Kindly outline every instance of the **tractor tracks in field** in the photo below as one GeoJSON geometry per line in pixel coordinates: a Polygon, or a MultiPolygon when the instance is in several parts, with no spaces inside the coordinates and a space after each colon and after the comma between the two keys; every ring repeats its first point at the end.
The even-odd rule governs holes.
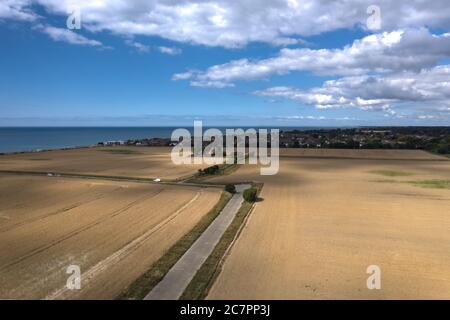
{"type": "Polygon", "coordinates": [[[80,206],[100,200],[106,196],[107,195],[103,195],[87,201],[79,201],[69,206],[53,211],[49,213],[23,220],[13,224],[2,227],[0,227],[0,233],[9,231],[24,225],[38,221],[43,220],[52,216],[67,212],[80,206]]]}
{"type": "Polygon", "coordinates": [[[5,265],[0,267],[0,271],[3,271],[27,259],[56,245],[81,233],[121,214],[127,211],[134,206],[142,202],[158,195],[165,190],[163,188],[155,193],[151,194],[153,195],[149,198],[147,194],[135,200],[121,208],[115,211],[88,224],[74,230],[70,232],[64,236],[57,239],[45,245],[38,247],[24,255],[5,265]]]}
{"type": "MultiPolygon", "coordinates": [[[[121,261],[138,249],[141,246],[156,232],[172,221],[200,197],[204,190],[199,190],[192,199],[183,205],[171,215],[153,227],[149,230],[145,232],[105,259],[99,262],[80,276],[83,282],[83,286],[87,286],[92,279],[109,267],[121,261]]],[[[71,291],[65,286],[43,298],[46,300],[62,299],[67,291],[71,291]]]]}

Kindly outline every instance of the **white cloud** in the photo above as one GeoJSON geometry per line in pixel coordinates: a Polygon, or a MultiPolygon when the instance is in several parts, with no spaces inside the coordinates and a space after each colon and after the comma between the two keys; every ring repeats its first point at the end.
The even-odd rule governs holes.
{"type": "MultiPolygon", "coordinates": [[[[191,80],[190,85],[194,87],[211,88],[219,88],[234,87],[234,84],[224,82],[220,81],[212,81],[214,80],[206,81],[202,81],[191,80]]],[[[182,73],[175,74],[171,77],[173,81],[183,80],[187,80],[193,77],[197,72],[198,71],[193,70],[182,73]]]]}
{"type": "Polygon", "coordinates": [[[194,87],[211,88],[219,88],[234,87],[234,84],[226,83],[219,81],[202,81],[200,82],[196,81],[192,81],[191,80],[190,85],[194,87]]]}
{"type": "Polygon", "coordinates": [[[2,0],[0,3],[0,19],[8,19],[23,20],[32,21],[39,17],[28,8],[31,4],[31,0],[2,0]]]}
{"type": "Polygon", "coordinates": [[[92,46],[105,48],[102,43],[96,40],[89,39],[84,36],[66,28],[59,28],[47,25],[39,25],[35,27],[50,36],[53,40],[58,41],[66,42],[71,44],[80,45],[92,46]]]}
{"type": "Polygon", "coordinates": [[[179,80],[185,80],[189,79],[194,75],[195,71],[189,71],[187,72],[175,74],[172,76],[172,80],[176,81],[179,80]]]}
{"type": "Polygon", "coordinates": [[[150,47],[147,45],[143,44],[139,42],[128,39],[124,41],[127,45],[132,47],[136,49],[138,52],[143,53],[147,53],[150,51],[150,47]]]}
{"type": "Polygon", "coordinates": [[[377,111],[396,117],[403,116],[394,109],[401,109],[402,105],[407,105],[410,111],[423,112],[430,112],[438,114],[446,113],[449,109],[450,103],[450,65],[443,65],[423,70],[417,73],[411,72],[403,72],[395,74],[368,76],[370,75],[345,77],[340,79],[326,81],[322,86],[305,90],[289,87],[273,87],[262,90],[254,91],[255,95],[259,96],[292,100],[307,105],[312,105],[319,109],[336,108],[347,108],[352,107],[367,111],[377,111]]]}
{"type": "Polygon", "coordinates": [[[360,119],[353,117],[332,117],[322,116],[302,115],[296,115],[292,116],[288,116],[278,117],[276,119],[279,121],[291,121],[302,120],[317,121],[321,121],[325,120],[330,121],[328,120],[337,121],[356,121],[360,120],[360,119]]]}
{"type": "Polygon", "coordinates": [[[276,57],[254,61],[247,59],[236,60],[223,64],[213,66],[204,71],[192,72],[190,79],[201,86],[202,82],[206,84],[212,81],[219,82],[224,86],[230,85],[234,82],[240,80],[251,80],[268,78],[273,75],[281,75],[296,71],[308,71],[321,75],[357,75],[372,72],[389,72],[407,70],[418,71],[423,68],[433,66],[445,57],[450,57],[450,34],[433,35],[426,29],[421,29],[413,29],[401,30],[370,35],[357,40],[341,49],[319,49],[315,50],[307,48],[295,49],[283,48],[276,57]]]}
{"type": "MultiPolygon", "coordinates": [[[[312,0],[263,0],[241,1],[219,0],[106,0],[100,1],[82,0],[3,0],[0,8],[0,18],[30,19],[33,15],[31,5],[40,4],[48,11],[55,14],[66,15],[68,6],[74,4],[81,8],[83,25],[93,31],[105,30],[116,34],[156,36],[176,41],[212,46],[219,46],[231,48],[244,46],[251,42],[263,42],[278,45],[294,44],[302,37],[345,28],[352,28],[356,26],[366,30],[367,8],[372,3],[358,0],[346,1],[312,0]]],[[[420,0],[404,0],[398,1],[380,0],[375,3],[381,8],[382,29],[386,31],[411,27],[428,27],[446,29],[450,28],[450,7],[447,0],[424,1],[420,0]]]]}
{"type": "Polygon", "coordinates": [[[438,116],[430,115],[419,115],[417,118],[421,120],[425,120],[436,119],[437,117],[438,116]]]}
{"type": "Polygon", "coordinates": [[[158,49],[160,52],[165,54],[172,55],[178,55],[182,53],[182,50],[178,48],[174,47],[159,46],[158,49]]]}
{"type": "MultiPolygon", "coordinates": [[[[135,48],[138,52],[142,53],[146,53],[150,52],[151,48],[151,46],[142,43],[131,39],[128,39],[124,42],[129,46],[135,48]]],[[[169,55],[178,55],[182,53],[182,50],[178,48],[174,47],[159,46],[153,47],[161,53],[169,55]]],[[[174,79],[180,80],[183,78],[174,77],[176,78],[174,79]]]]}

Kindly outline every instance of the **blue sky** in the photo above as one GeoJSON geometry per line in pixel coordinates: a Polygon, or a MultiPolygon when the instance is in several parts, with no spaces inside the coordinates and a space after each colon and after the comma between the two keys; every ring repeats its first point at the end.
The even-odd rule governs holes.
{"type": "MultiPolygon", "coordinates": [[[[360,125],[448,125],[450,117],[448,60],[450,55],[448,29],[449,21],[433,5],[426,9],[437,16],[434,27],[410,17],[394,23],[386,18],[384,30],[369,30],[364,24],[368,13],[358,9],[354,17],[349,17],[345,7],[329,8],[315,4],[314,10],[307,15],[302,10],[296,18],[306,20],[304,27],[290,24],[278,18],[265,22],[261,32],[255,26],[265,13],[258,14],[264,3],[256,5],[253,20],[239,13],[250,8],[233,7],[230,2],[220,2],[202,9],[202,3],[179,1],[180,16],[175,19],[156,1],[150,1],[153,5],[144,5],[139,1],[125,11],[113,5],[122,1],[110,1],[115,10],[108,9],[108,1],[100,1],[103,6],[93,7],[85,1],[75,2],[81,8],[82,26],[80,30],[70,30],[66,28],[67,11],[61,1],[8,1],[0,9],[0,126],[103,126],[190,125],[194,118],[203,119],[207,125],[349,126],[360,125]],[[335,14],[333,23],[318,23],[317,18],[335,14]],[[155,17],[147,21],[136,12],[143,12],[155,17]],[[106,18],[111,14],[115,21],[110,25],[106,18]],[[235,21],[231,29],[225,21],[235,21]],[[122,28],[122,23],[133,27],[122,28]]],[[[287,11],[282,3],[268,11],[280,16],[287,11]]],[[[426,10],[410,1],[413,10],[426,10]]],[[[390,7],[389,15],[395,16],[395,10],[404,10],[390,7]]]]}

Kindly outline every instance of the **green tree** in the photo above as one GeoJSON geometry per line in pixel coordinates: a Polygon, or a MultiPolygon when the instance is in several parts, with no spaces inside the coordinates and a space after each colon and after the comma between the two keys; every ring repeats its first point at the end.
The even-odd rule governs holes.
{"type": "Polygon", "coordinates": [[[257,189],[255,188],[250,188],[246,190],[245,190],[243,194],[243,197],[245,201],[250,202],[255,202],[257,199],[257,189]]]}
{"type": "Polygon", "coordinates": [[[236,191],[235,185],[231,184],[226,184],[225,189],[225,191],[230,192],[228,193],[234,194],[236,191]]]}

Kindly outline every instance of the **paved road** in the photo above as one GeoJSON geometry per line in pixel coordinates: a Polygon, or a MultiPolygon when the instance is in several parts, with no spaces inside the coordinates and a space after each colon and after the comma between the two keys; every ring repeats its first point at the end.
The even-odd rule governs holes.
{"type": "Polygon", "coordinates": [[[151,292],[143,299],[148,300],[175,300],[179,298],[196,273],[211,253],[223,234],[232,222],[240,207],[243,201],[242,192],[250,187],[250,185],[236,185],[236,192],[219,215],[196,241],[170,270],[159,284],[155,286],[151,292]]]}

